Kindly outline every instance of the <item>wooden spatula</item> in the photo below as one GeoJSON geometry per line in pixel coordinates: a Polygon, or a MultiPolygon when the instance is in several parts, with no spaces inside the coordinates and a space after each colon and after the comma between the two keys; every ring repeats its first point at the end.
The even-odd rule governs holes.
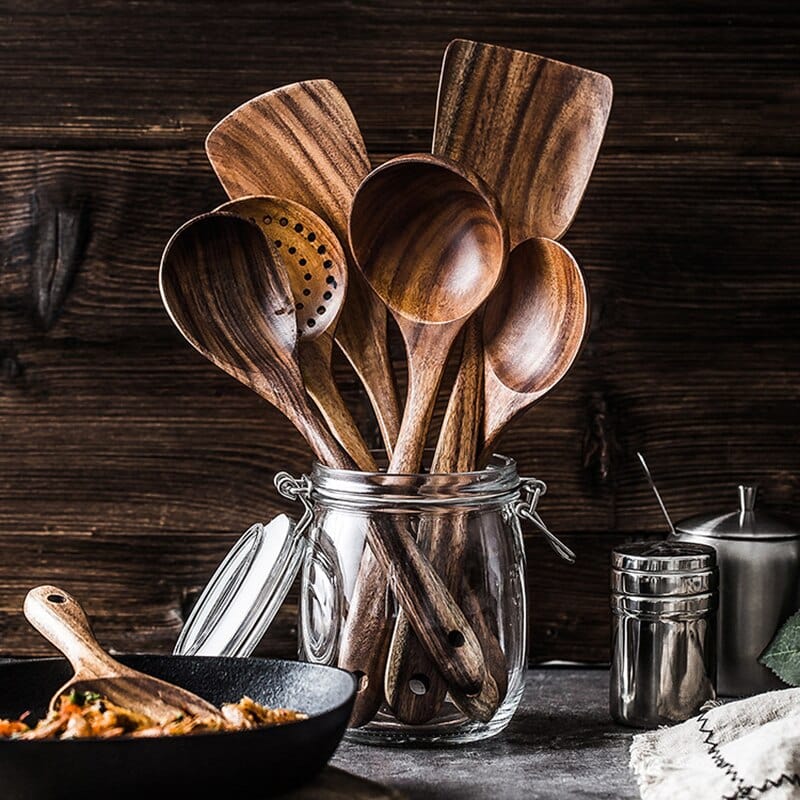
{"type": "MultiPolygon", "coordinates": [[[[219,122],[207,137],[205,152],[231,200],[250,195],[275,195],[303,204],[329,224],[340,241],[346,244],[348,214],[353,195],[371,167],[360,130],[349,106],[335,84],[328,80],[310,80],[281,87],[248,101],[219,122]]],[[[357,269],[351,268],[348,291],[335,334],[336,341],[349,360],[364,385],[377,418],[387,451],[391,455],[399,430],[401,413],[387,345],[387,313],[384,305],[369,288],[357,269]]]]}
{"type": "Polygon", "coordinates": [[[50,710],[55,710],[61,696],[74,690],[96,692],[113,703],[149,717],[159,724],[165,724],[183,714],[223,719],[217,708],[193,693],[125,666],[114,659],[102,649],[96,640],[84,611],[76,600],[62,589],[47,584],[30,590],[24,602],[24,613],[29,622],[52,644],[66,656],[75,671],[73,677],[56,692],[50,703],[50,710]]]}

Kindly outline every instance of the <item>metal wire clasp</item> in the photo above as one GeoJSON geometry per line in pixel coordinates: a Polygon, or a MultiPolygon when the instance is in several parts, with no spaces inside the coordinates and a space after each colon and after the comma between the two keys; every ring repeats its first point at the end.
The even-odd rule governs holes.
{"type": "Polygon", "coordinates": [[[574,563],[576,559],[575,553],[555,536],[547,527],[536,509],[540,498],[546,493],[547,487],[543,481],[533,478],[520,478],[520,500],[514,505],[514,512],[518,517],[529,520],[546,536],[551,547],[557,554],[570,563],[574,563]]]}
{"type": "Polygon", "coordinates": [[[299,501],[302,505],[304,510],[300,520],[296,523],[295,530],[297,535],[304,535],[310,526],[313,519],[313,509],[311,501],[312,483],[306,474],[297,479],[285,470],[276,474],[273,481],[276,489],[281,496],[292,501],[299,501]]]}

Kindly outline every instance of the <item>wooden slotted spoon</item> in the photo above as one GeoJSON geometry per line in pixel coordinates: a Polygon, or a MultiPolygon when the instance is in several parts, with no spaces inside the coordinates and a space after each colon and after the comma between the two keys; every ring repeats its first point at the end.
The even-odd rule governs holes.
{"type": "MultiPolygon", "coordinates": [[[[443,59],[432,151],[465,164],[481,176],[496,193],[508,225],[511,248],[534,236],[559,238],[567,229],[577,210],[597,157],[610,110],[612,87],[607,76],[529,53],[463,40],[451,42],[443,59]]],[[[400,616],[387,672],[387,696],[399,717],[413,723],[425,722],[437,713],[447,692],[445,682],[428,661],[418,642],[402,628],[408,624],[400,616]]],[[[463,407],[481,407],[482,399],[473,380],[472,398],[453,398],[444,416],[434,471],[441,472],[476,468],[476,435],[462,423],[463,407]]],[[[461,583],[464,525],[455,524],[452,531],[435,521],[421,530],[431,561],[441,574],[453,576],[448,587],[455,592],[461,583]]],[[[502,687],[507,669],[496,637],[481,637],[484,654],[497,684],[502,687]]],[[[457,698],[457,690],[452,693],[467,714],[480,720],[492,717],[494,697],[457,698]]],[[[464,353],[459,370],[469,377],[481,369],[482,349],[476,344],[464,353]]],[[[479,338],[482,323],[478,314],[467,326],[479,338]]],[[[523,409],[535,401],[527,394],[519,400],[523,409]]],[[[498,428],[484,449],[493,444],[498,428]]]]}
{"type": "Polygon", "coordinates": [[[24,602],[24,613],[29,622],[53,645],[66,656],[75,673],[53,696],[49,708],[55,712],[62,695],[68,695],[74,690],[82,692],[95,692],[113,703],[148,717],[161,726],[183,715],[197,715],[205,718],[224,719],[215,706],[191,692],[123,665],[103,650],[95,638],[83,609],[73,597],[62,589],[44,584],[29,591],[24,602]]]}
{"type": "MultiPolygon", "coordinates": [[[[252,99],[233,111],[213,128],[206,140],[206,154],[231,200],[250,195],[274,195],[301,203],[327,222],[342,243],[347,243],[347,218],[353,194],[370,169],[370,163],[360,130],[347,102],[333,82],[326,80],[311,80],[284,86],[252,99]]],[[[385,307],[364,282],[357,270],[353,270],[349,280],[348,292],[336,331],[336,340],[364,385],[377,418],[387,452],[391,455],[399,431],[400,408],[387,345],[387,316],[385,307]]]]}
{"type": "MultiPolygon", "coordinates": [[[[455,336],[473,311],[488,297],[502,274],[507,253],[507,231],[497,215],[494,198],[476,178],[454,163],[425,154],[395,158],[373,171],[360,186],[354,198],[350,219],[350,244],[358,266],[395,317],[406,345],[409,375],[409,391],[397,444],[389,466],[389,473],[413,473],[419,470],[427,431],[443,369],[455,336]]],[[[361,564],[358,582],[343,635],[340,665],[382,683],[388,642],[383,577],[369,558],[361,564]]],[[[435,653],[425,648],[442,673],[466,695],[479,692],[487,677],[483,657],[471,627],[467,636],[451,640],[448,648],[435,653]]],[[[377,712],[377,707],[362,709],[364,719],[377,712]]]]}
{"type": "Polygon", "coordinates": [[[299,203],[271,196],[255,196],[231,201],[220,206],[216,211],[231,213],[247,219],[260,227],[271,247],[273,257],[286,271],[294,300],[299,339],[299,363],[306,390],[316,404],[332,432],[362,470],[375,471],[377,466],[334,380],[331,364],[334,334],[345,301],[348,282],[348,272],[344,250],[335,235],[323,220],[299,203]]]}

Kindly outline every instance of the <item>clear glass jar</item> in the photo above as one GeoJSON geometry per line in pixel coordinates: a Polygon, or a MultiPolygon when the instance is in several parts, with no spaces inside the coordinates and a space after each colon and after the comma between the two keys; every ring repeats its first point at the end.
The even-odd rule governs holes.
{"type": "MultiPolygon", "coordinates": [[[[373,691],[370,712],[347,732],[350,740],[380,744],[469,742],[493,736],[505,728],[520,703],[527,660],[526,565],[520,518],[533,521],[565,559],[574,557],[546,528],[536,512],[536,503],[545,489],[543,482],[519,477],[514,460],[496,455],[485,469],[471,473],[400,475],[343,471],[316,465],[310,477],[296,479],[284,472],[275,478],[277,489],[285,496],[302,502],[306,512],[297,529],[306,539],[300,602],[299,655],[302,660],[348,668],[360,675],[363,692],[373,691]],[[479,645],[486,676],[479,689],[452,688],[421,641],[423,623],[395,599],[399,596],[411,603],[403,588],[413,584],[408,559],[382,560],[377,571],[369,545],[370,529],[390,538],[411,534],[460,608],[479,645]],[[366,605],[374,617],[370,635],[356,636],[366,605]],[[352,666],[362,658],[374,673],[371,677],[352,666]],[[371,562],[372,574],[368,592],[364,588],[371,562]]],[[[456,630],[445,644],[457,648],[465,643],[456,630]]]]}

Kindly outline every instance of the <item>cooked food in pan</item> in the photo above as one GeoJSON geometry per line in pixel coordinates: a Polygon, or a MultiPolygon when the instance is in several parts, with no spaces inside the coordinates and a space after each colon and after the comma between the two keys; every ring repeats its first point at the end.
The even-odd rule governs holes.
{"type": "Polygon", "coordinates": [[[0,720],[0,737],[25,740],[94,738],[110,738],[123,736],[144,737],[176,736],[210,732],[237,731],[280,725],[308,718],[304,713],[284,708],[271,709],[257,703],[249,697],[244,697],[237,703],[221,705],[223,720],[182,714],[165,724],[158,724],[149,717],[114,704],[97,693],[73,691],[61,696],[56,710],[32,727],[26,723],[27,714],[16,720],[0,720]]]}

